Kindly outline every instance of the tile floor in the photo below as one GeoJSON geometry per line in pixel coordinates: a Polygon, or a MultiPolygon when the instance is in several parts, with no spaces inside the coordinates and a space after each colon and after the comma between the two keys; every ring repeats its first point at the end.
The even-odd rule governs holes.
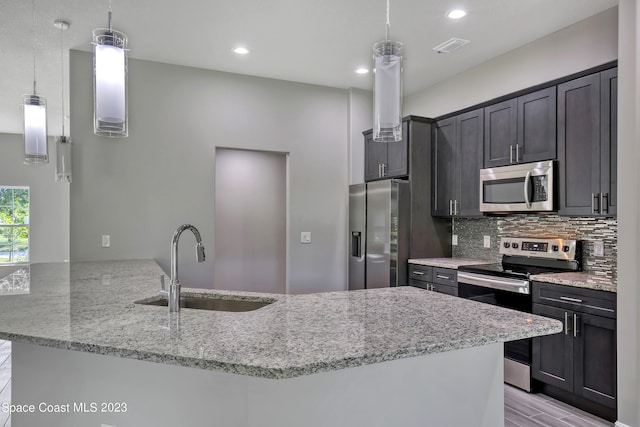
{"type": "Polygon", "coordinates": [[[612,427],[614,424],[561,402],[542,394],[530,394],[505,384],[505,427],[612,427]]]}
{"type": "MultiPolygon", "coordinates": [[[[612,427],[613,423],[608,422],[542,394],[530,394],[505,384],[505,427],[612,427]]],[[[0,402],[11,402],[11,342],[0,340],[0,402]]],[[[9,415],[0,411],[0,427],[11,427],[11,420],[9,415]]]]}

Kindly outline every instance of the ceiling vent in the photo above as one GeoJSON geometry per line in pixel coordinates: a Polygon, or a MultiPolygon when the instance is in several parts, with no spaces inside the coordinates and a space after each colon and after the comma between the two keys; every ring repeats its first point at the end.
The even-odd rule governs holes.
{"type": "Polygon", "coordinates": [[[438,53],[451,53],[457,50],[471,41],[458,38],[452,38],[450,39],[432,49],[438,53]]]}

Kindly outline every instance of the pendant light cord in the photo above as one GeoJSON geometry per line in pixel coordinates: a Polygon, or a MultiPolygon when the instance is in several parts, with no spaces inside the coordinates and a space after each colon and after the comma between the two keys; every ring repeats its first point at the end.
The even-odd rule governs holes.
{"type": "Polygon", "coordinates": [[[33,52],[33,94],[36,95],[36,41],[35,18],[35,0],[32,0],[32,22],[33,44],[32,48],[33,52]]]}
{"type": "Polygon", "coordinates": [[[112,28],[112,0],[109,0],[109,4],[108,19],[108,29],[111,34],[112,28]]]}
{"type": "Polygon", "coordinates": [[[387,43],[389,41],[390,21],[390,0],[387,0],[386,19],[386,39],[387,43]]]}
{"type": "Polygon", "coordinates": [[[64,97],[65,99],[64,92],[64,46],[63,35],[65,30],[64,25],[61,25],[60,31],[61,35],[61,75],[61,89],[62,111],[62,136],[64,139],[65,133],[65,106],[64,97]]]}

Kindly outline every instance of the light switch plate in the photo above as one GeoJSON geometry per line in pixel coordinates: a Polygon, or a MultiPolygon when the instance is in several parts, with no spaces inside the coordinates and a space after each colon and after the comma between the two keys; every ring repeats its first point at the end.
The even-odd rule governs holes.
{"type": "Polygon", "coordinates": [[[604,256],[604,242],[602,241],[594,241],[594,256],[598,256],[600,257],[604,256]]]}
{"type": "Polygon", "coordinates": [[[485,235],[484,238],[484,247],[486,248],[490,248],[491,246],[491,240],[489,235],[485,235]]]}
{"type": "Polygon", "coordinates": [[[105,248],[110,247],[110,235],[102,235],[102,247],[105,248]]]}
{"type": "Polygon", "coordinates": [[[452,236],[452,240],[451,244],[454,246],[457,246],[458,244],[458,235],[454,234],[452,236]]]}
{"type": "Polygon", "coordinates": [[[310,244],[311,242],[311,232],[301,232],[301,243],[306,244],[310,244]]]}

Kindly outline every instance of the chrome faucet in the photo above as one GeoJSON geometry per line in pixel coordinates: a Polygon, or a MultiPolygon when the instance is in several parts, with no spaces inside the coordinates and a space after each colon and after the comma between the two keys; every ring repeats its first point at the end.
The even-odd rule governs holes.
{"type": "Polygon", "coordinates": [[[177,228],[171,240],[171,277],[168,294],[168,300],[169,312],[179,312],[180,308],[180,286],[178,278],[178,245],[179,239],[183,231],[188,230],[192,231],[196,239],[196,253],[197,261],[201,262],[205,261],[205,254],[200,233],[193,225],[185,224],[177,228]]]}

